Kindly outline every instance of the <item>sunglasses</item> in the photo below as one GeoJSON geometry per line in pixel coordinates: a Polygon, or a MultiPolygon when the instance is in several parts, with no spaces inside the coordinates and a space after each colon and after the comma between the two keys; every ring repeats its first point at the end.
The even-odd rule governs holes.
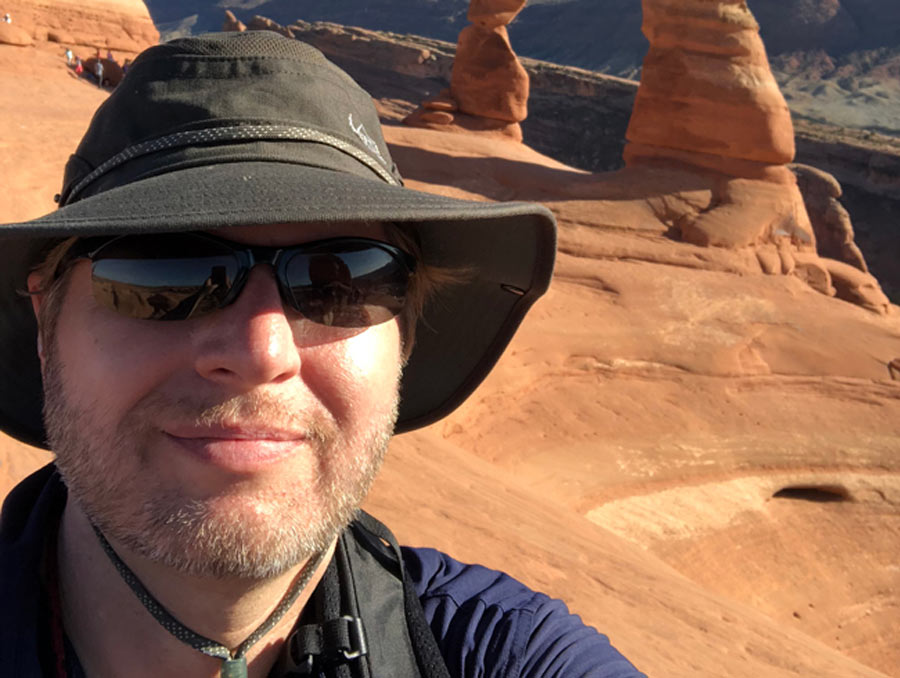
{"type": "Polygon", "coordinates": [[[381,241],[354,237],[340,237],[280,248],[244,245],[201,233],[173,233],[132,235],[78,240],[64,261],[86,258],[92,262],[92,293],[98,304],[131,318],[159,320],[182,320],[201,317],[226,306],[237,298],[255,265],[264,263],[272,265],[283,304],[319,325],[354,328],[377,325],[397,316],[403,308],[410,280],[415,268],[415,259],[403,250],[381,241]]]}

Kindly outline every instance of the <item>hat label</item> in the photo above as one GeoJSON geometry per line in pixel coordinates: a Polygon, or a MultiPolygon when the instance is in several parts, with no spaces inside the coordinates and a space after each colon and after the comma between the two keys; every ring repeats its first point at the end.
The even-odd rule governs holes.
{"type": "Polygon", "coordinates": [[[353,116],[352,111],[348,116],[349,125],[352,131],[357,135],[364,145],[384,163],[386,163],[375,141],[369,136],[364,127],[363,123],[359,123],[358,127],[354,126],[353,116]]]}

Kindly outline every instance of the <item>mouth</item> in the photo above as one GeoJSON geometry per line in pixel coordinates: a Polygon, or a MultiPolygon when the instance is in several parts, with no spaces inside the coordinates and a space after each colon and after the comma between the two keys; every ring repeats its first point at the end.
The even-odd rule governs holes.
{"type": "Polygon", "coordinates": [[[297,452],[310,444],[310,437],[304,433],[286,430],[249,427],[232,428],[224,427],[197,429],[170,429],[163,432],[167,439],[177,448],[201,463],[213,466],[225,471],[238,474],[255,473],[293,457],[297,452]]]}

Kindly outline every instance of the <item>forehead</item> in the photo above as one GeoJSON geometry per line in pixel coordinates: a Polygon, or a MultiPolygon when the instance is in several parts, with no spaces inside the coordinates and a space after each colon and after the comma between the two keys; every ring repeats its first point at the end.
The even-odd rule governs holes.
{"type": "Polygon", "coordinates": [[[336,237],[364,237],[382,240],[386,239],[386,229],[382,222],[312,222],[310,223],[287,223],[228,227],[208,231],[218,236],[236,242],[257,245],[278,247],[336,237]]]}

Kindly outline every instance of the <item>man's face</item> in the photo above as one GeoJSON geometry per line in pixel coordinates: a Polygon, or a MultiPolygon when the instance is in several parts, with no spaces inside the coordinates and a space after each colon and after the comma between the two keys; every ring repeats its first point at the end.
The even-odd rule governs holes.
{"type": "MultiPolygon", "coordinates": [[[[53,336],[46,339],[43,360],[46,423],[50,442],[72,497],[109,539],[149,558],[191,574],[261,578],[281,573],[330,543],[366,494],[383,457],[395,421],[401,365],[400,335],[396,319],[368,328],[329,328],[313,324],[282,306],[271,268],[257,265],[235,303],[201,318],[168,322],[130,319],[98,305],[91,295],[89,261],[73,265],[53,336]]],[[[361,226],[327,227],[281,225],[223,230],[216,234],[235,241],[271,246],[294,244],[337,235],[383,236],[380,230],[361,226]]]]}

